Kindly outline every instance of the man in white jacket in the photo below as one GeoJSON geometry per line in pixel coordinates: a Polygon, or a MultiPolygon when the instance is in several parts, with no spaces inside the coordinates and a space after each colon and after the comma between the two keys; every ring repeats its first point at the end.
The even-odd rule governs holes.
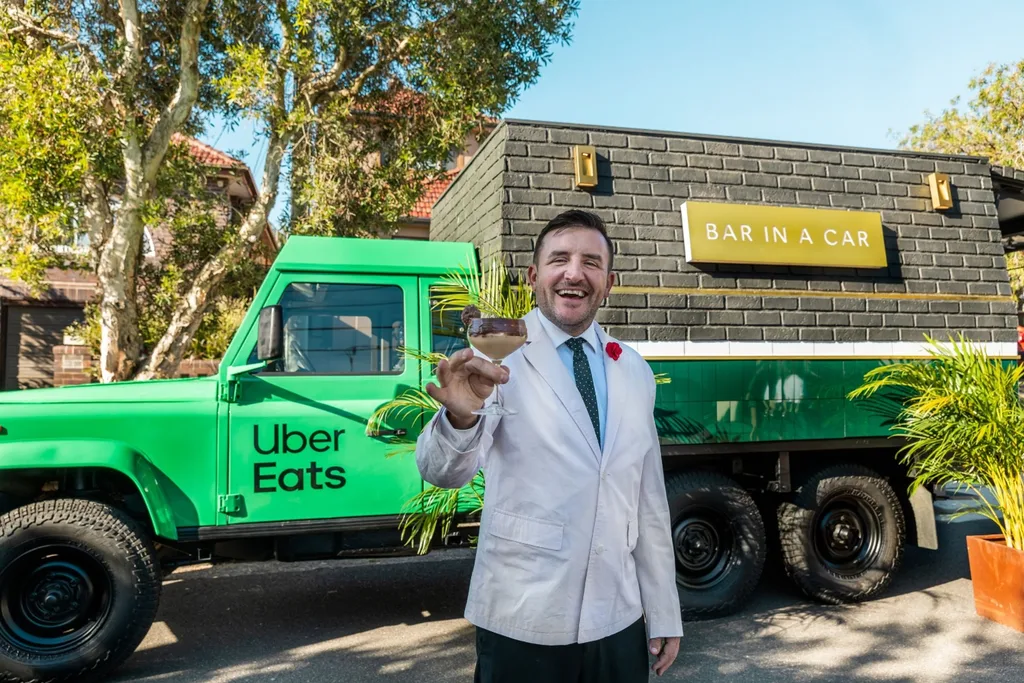
{"type": "Polygon", "coordinates": [[[599,216],[574,209],[551,220],[538,237],[528,275],[538,306],[526,316],[528,342],[498,367],[466,348],[438,364],[439,387],[431,383],[426,390],[443,405],[417,440],[417,462],[423,479],[439,487],[464,487],[481,468],[486,482],[480,533],[465,615],[477,628],[476,683],[629,683],[648,680],[648,665],[660,677],[676,658],[682,630],[669,517],[658,438],[653,416],[655,383],[650,367],[636,352],[617,343],[593,320],[614,283],[611,242],[599,216]],[[494,387],[500,384],[501,401],[514,415],[480,417],[472,412],[493,399],[494,387]]]}

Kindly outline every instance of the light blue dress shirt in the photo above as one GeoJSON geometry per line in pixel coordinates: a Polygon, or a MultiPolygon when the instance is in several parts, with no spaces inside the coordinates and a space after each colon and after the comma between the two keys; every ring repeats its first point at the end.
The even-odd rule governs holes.
{"type": "MultiPolygon", "coordinates": [[[[599,348],[599,340],[595,321],[580,337],[584,340],[584,352],[588,361],[593,379],[599,414],[600,432],[599,442],[603,449],[606,429],[607,399],[607,385],[603,350],[599,348]]],[[[553,342],[560,358],[567,369],[570,379],[575,383],[573,365],[573,351],[564,343],[573,337],[563,331],[544,316],[538,308],[540,322],[553,342]]]]}

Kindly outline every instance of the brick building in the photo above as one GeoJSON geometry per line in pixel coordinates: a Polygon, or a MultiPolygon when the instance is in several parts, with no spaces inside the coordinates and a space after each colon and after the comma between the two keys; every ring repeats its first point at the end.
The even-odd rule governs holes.
{"type": "Polygon", "coordinates": [[[1016,342],[1016,314],[1003,247],[1021,227],[1024,186],[1021,172],[991,166],[984,158],[597,127],[507,119],[483,142],[477,155],[434,205],[431,239],[474,241],[484,262],[499,253],[510,266],[525,268],[530,262],[535,237],[547,220],[571,206],[592,210],[603,217],[616,244],[615,265],[620,281],[598,318],[612,334],[646,347],[671,345],[673,353],[749,351],[755,355],[787,341],[781,349],[810,353],[882,352],[920,343],[926,333],[944,338],[953,330],[1004,351],[1016,342]],[[880,214],[887,264],[883,269],[687,262],[681,206],[687,202],[856,210],[880,214]],[[594,146],[597,158],[597,186],[577,188],[573,157],[574,146],[594,146]],[[955,204],[944,211],[933,207],[928,175],[949,174],[955,204]]]}

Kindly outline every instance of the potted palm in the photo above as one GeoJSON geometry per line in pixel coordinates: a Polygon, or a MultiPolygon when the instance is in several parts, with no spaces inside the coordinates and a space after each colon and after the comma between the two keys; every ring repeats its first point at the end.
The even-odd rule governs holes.
{"type": "Polygon", "coordinates": [[[930,360],[884,364],[866,373],[863,384],[848,395],[852,398],[867,398],[883,390],[900,395],[900,405],[894,420],[893,433],[906,439],[899,456],[914,475],[909,491],[926,484],[942,486],[953,482],[973,492],[983,504],[980,512],[998,526],[998,534],[968,536],[967,545],[977,614],[1024,632],[1024,464],[1024,409],[1018,392],[1024,366],[991,359],[981,347],[971,343],[962,336],[943,345],[928,337],[930,360]]]}
{"type": "MultiPolygon", "coordinates": [[[[505,264],[494,259],[486,271],[479,273],[474,269],[463,268],[447,273],[433,289],[432,308],[442,316],[453,310],[460,313],[472,307],[485,317],[524,317],[534,306],[533,291],[522,277],[513,278],[505,264]]],[[[457,517],[464,517],[470,524],[483,507],[484,475],[479,471],[472,481],[461,489],[444,489],[429,485],[404,504],[400,524],[403,542],[414,547],[419,554],[427,553],[435,536],[447,537],[457,517]]],[[[427,422],[441,406],[421,388],[411,388],[379,407],[369,419],[366,430],[370,434],[392,419],[400,420],[411,415],[422,415],[427,422]]],[[[432,369],[446,355],[438,353],[430,353],[411,347],[404,347],[400,350],[408,357],[429,363],[432,369]]],[[[415,441],[396,437],[394,449],[388,453],[388,457],[408,455],[415,450],[415,441]]]]}

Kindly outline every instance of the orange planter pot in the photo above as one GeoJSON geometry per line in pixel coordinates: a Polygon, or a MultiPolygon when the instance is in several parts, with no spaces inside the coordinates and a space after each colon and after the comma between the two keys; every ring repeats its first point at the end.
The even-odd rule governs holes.
{"type": "Polygon", "coordinates": [[[967,536],[968,554],[976,610],[979,615],[1015,629],[1024,632],[1024,551],[1008,548],[1000,534],[967,536]]]}

